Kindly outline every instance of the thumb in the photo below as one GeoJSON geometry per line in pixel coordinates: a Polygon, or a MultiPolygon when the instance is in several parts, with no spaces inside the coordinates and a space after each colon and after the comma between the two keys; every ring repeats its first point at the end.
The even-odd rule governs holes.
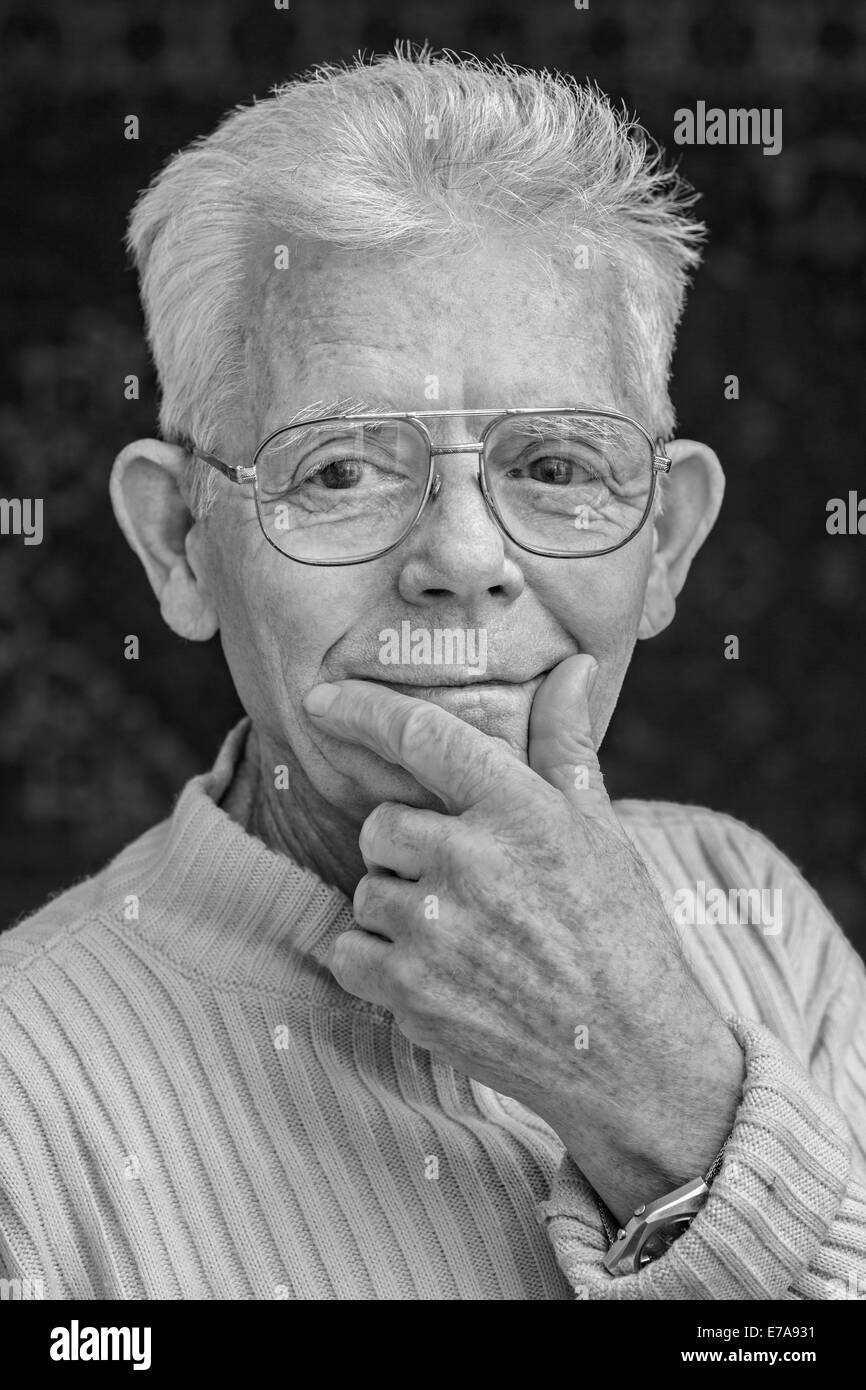
{"type": "Polygon", "coordinates": [[[595,749],[589,706],[589,695],[598,670],[597,662],[588,654],[583,653],[568,658],[556,666],[537,692],[530,715],[528,758],[531,769],[559,790],[571,801],[586,808],[601,793],[605,801],[604,783],[595,749]]]}

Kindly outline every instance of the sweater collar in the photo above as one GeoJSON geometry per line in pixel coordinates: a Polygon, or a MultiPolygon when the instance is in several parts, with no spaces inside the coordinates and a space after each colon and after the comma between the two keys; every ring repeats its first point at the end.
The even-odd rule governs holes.
{"type": "Polygon", "coordinates": [[[141,903],[137,933],[181,968],[237,985],[246,984],[317,996],[321,1002],[353,1002],[338,985],[323,961],[334,938],[353,925],[352,905],[343,893],[284,854],[276,853],[246,831],[219,806],[241,760],[251,721],[245,717],[227,735],[211,770],[190,780],[181,793],[171,817],[148,833],[117,862],[127,877],[132,869],[141,903]]]}

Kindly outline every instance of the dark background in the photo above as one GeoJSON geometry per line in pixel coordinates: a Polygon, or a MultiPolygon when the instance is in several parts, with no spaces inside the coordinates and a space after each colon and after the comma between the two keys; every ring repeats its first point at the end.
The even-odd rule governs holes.
{"type": "Polygon", "coordinates": [[[0,496],[44,498],[45,540],[39,547],[0,535],[0,772],[2,776],[0,923],[7,923],[88,872],[169,811],[182,782],[207,766],[239,710],[217,644],[184,644],[163,626],[144,575],[113,522],[106,489],[110,463],[123,442],[156,432],[155,382],[145,352],[135,281],[120,243],[135,194],[172,152],[213,126],[223,112],[316,63],[390,49],[397,37],[595,77],[671,149],[675,109],[696,104],[783,108],[783,150],[774,158],[755,147],[697,147],[680,150],[682,171],[701,191],[712,240],[680,336],[672,391],[682,434],[708,440],[719,452],[730,479],[722,518],[694,570],[673,630],[639,649],[602,757],[611,793],[707,804],[758,826],[801,867],[861,950],[866,952],[866,815],[859,772],[864,714],[865,537],[826,534],[826,501],[866,485],[864,474],[864,242],[866,238],[866,7],[794,0],[741,4],[593,0],[584,12],[567,0],[550,3],[327,3],[293,0],[287,13],[270,3],[120,3],[116,0],[23,0],[0,7],[2,147],[8,164],[0,284],[5,313],[0,410],[0,496]],[[141,400],[124,401],[123,377],[141,376],[141,400]],[[140,140],[123,139],[125,115],[139,115],[140,140]],[[124,637],[140,636],[140,660],[124,660],[124,637]],[[724,377],[739,376],[740,399],[724,400],[724,377]],[[740,638],[739,661],[723,658],[728,634],[740,638]]]}

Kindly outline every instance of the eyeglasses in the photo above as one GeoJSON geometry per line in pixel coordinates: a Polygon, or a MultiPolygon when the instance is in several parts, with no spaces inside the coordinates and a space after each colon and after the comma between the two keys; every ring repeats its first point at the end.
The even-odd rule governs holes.
{"type": "Polygon", "coordinates": [[[435,461],[446,454],[478,454],[477,482],[488,511],[501,531],[521,549],[550,558],[586,558],[616,551],[635,537],[652,511],[658,473],[668,473],[672,464],[660,439],[655,441],[642,424],[617,412],[566,407],[345,415],[302,421],[276,430],[259,444],[250,467],[233,466],[195,447],[190,452],[238,484],[253,484],[258,518],[266,540],[288,558],[307,565],[355,565],[376,559],[397,548],[417,525],[428,502],[435,503],[444,483],[435,461]],[[487,420],[477,439],[436,445],[424,421],[482,420],[487,420]]]}

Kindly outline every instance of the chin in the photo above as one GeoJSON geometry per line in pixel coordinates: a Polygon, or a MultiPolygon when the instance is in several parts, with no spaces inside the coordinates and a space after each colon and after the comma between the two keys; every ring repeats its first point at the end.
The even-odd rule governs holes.
{"type": "MultiPolygon", "coordinates": [[[[389,801],[415,808],[447,813],[445,804],[438,795],[420,784],[404,769],[388,763],[369,750],[354,748],[350,758],[346,756],[346,744],[339,744],[339,750],[330,765],[343,777],[343,790],[335,795],[347,808],[364,819],[378,804],[389,801]]],[[[516,745],[508,738],[498,735],[489,735],[490,740],[508,754],[524,764],[528,762],[525,742],[516,745]]]]}
{"type": "Polygon", "coordinates": [[[328,750],[328,766],[325,777],[318,785],[320,793],[333,805],[342,809],[356,819],[364,819],[377,806],[384,802],[390,801],[421,809],[444,810],[443,804],[439,797],[421,785],[403,769],[388,763],[369,750],[356,747],[349,748],[345,743],[335,741],[328,750]]]}

